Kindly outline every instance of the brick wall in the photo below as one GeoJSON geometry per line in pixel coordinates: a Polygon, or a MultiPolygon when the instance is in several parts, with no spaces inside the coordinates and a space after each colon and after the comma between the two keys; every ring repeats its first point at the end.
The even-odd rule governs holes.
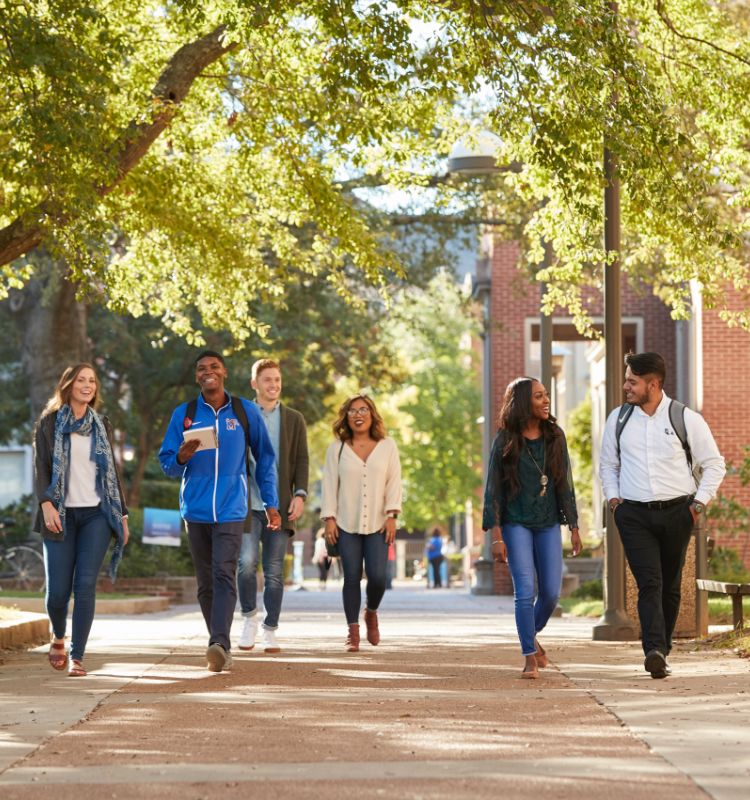
{"type": "MultiPolygon", "coordinates": [[[[704,311],[702,328],[703,342],[703,414],[711,428],[720,451],[727,461],[739,466],[744,456],[744,447],[750,444],[750,417],[748,413],[748,403],[750,396],[750,333],[736,328],[729,328],[716,311],[704,311]]],[[[709,529],[717,544],[736,549],[750,570],[750,533],[747,529],[731,530],[714,527],[709,529]]],[[[736,475],[727,475],[720,491],[724,495],[733,497],[745,507],[750,506],[750,487],[742,487],[736,475]]]]}
{"type": "MultiPolygon", "coordinates": [[[[494,238],[488,243],[491,273],[490,321],[492,360],[491,368],[493,409],[491,425],[495,428],[505,388],[512,379],[525,374],[525,319],[538,318],[540,311],[540,284],[528,279],[520,267],[521,252],[519,242],[494,238]]],[[[661,352],[669,363],[674,363],[676,342],[675,326],[667,309],[659,299],[645,286],[630,287],[623,278],[621,309],[622,317],[635,317],[643,320],[643,349],[661,352]]],[[[603,292],[592,288],[584,292],[585,306],[592,317],[603,317],[603,292]]],[[[512,594],[510,576],[495,563],[494,588],[497,594],[512,594]]],[[[667,382],[666,391],[674,393],[673,383],[667,382]]],[[[570,316],[567,311],[560,311],[558,316],[570,316]]],[[[636,341],[625,343],[635,349],[636,341]]]]}

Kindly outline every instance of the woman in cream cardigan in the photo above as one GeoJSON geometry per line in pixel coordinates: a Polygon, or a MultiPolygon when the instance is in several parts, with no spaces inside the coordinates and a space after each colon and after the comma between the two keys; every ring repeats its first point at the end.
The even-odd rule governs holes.
{"type": "Polygon", "coordinates": [[[323,475],[321,516],[325,523],[326,542],[332,546],[337,544],[344,576],[343,602],[348,628],[346,649],[351,652],[358,652],[360,643],[359,620],[363,563],[367,574],[365,621],[368,641],[374,646],[380,642],[377,611],[386,587],[388,547],[395,539],[398,515],[401,509],[401,473],[398,451],[394,441],[386,436],[385,426],[372,400],[364,395],[357,395],[343,402],[333,427],[335,440],[327,450],[323,475]]]}

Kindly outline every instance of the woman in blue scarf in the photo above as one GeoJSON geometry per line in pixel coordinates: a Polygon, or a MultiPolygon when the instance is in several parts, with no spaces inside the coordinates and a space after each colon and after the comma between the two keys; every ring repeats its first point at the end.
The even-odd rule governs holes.
{"type": "Polygon", "coordinates": [[[113,454],[113,432],[109,421],[94,410],[99,400],[99,383],[93,367],[86,362],[65,369],[53,394],[42,413],[35,432],[35,469],[36,491],[40,506],[34,529],[43,534],[46,577],[46,608],[51,622],[53,637],[48,658],[53,669],[64,670],[68,665],[65,641],[68,607],[72,591],[75,597],[68,675],[75,677],[87,675],[82,662],[94,615],[97,578],[111,539],[116,539],[108,573],[113,579],[124,547],[128,540],[127,510],[113,454]]]}

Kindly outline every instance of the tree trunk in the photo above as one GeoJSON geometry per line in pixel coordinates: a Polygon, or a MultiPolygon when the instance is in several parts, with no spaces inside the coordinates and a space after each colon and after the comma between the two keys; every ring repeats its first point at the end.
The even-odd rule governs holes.
{"type": "Polygon", "coordinates": [[[76,288],[67,278],[67,265],[43,256],[35,272],[35,276],[23,290],[13,294],[11,305],[22,339],[21,360],[28,383],[31,419],[35,422],[47,401],[51,396],[63,370],[69,365],[90,359],[91,349],[87,334],[87,309],[85,304],[76,299],[76,288]]]}

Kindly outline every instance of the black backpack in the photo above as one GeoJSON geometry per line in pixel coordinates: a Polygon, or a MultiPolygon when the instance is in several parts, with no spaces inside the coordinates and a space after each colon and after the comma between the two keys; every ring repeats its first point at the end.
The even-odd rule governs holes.
{"type": "MultiPolygon", "coordinates": [[[[249,456],[250,448],[249,422],[241,398],[232,396],[231,401],[232,409],[243,429],[245,436],[246,447],[245,448],[246,470],[249,476],[251,472],[251,461],[249,456]]],[[[183,425],[186,430],[192,425],[197,409],[197,398],[193,398],[187,405],[183,425]]]]}
{"type": "MultiPolygon", "coordinates": [[[[686,405],[674,399],[670,401],[668,412],[670,423],[682,446],[689,468],[698,482],[702,469],[693,467],[693,461],[684,418],[686,405]]],[[[626,402],[619,408],[615,432],[618,460],[620,456],[620,440],[623,429],[632,415],[635,406],[626,402]]]]}

